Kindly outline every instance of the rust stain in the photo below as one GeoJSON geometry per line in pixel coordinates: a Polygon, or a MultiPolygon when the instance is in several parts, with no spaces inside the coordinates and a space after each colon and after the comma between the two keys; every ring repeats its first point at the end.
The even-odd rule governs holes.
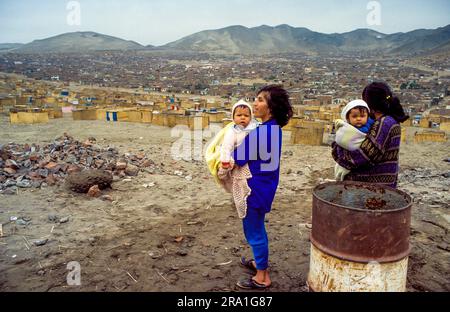
{"type": "Polygon", "coordinates": [[[381,210],[386,207],[387,202],[385,200],[378,198],[370,198],[366,200],[365,204],[365,208],[371,210],[381,210]]]}
{"type": "Polygon", "coordinates": [[[367,185],[363,183],[345,182],[338,182],[322,185],[313,191],[313,230],[311,234],[311,240],[320,250],[339,259],[362,263],[366,263],[374,259],[381,263],[397,261],[406,255],[410,250],[408,243],[409,238],[410,218],[412,202],[410,196],[403,192],[380,186],[367,185]],[[362,208],[378,209],[373,212],[367,210],[355,209],[360,207],[347,207],[336,204],[327,199],[327,195],[332,197],[342,191],[343,193],[357,191],[362,190],[362,208]],[[369,207],[364,207],[366,199],[369,207]],[[366,188],[373,194],[367,194],[366,188]],[[396,243],[403,240],[403,244],[396,243]]]}

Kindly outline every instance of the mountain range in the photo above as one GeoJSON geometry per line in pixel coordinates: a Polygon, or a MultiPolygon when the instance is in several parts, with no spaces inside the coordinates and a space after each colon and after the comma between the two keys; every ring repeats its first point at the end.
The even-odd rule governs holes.
{"type": "Polygon", "coordinates": [[[298,28],[287,25],[281,25],[274,27],[263,25],[258,27],[250,28],[238,25],[215,30],[208,30],[199,32],[159,47],[149,46],[144,46],[136,42],[92,32],[77,32],[67,33],[41,40],[36,40],[27,44],[0,44],[0,52],[29,53],[62,53],[113,50],[151,50],[184,51],[230,54],[265,54],[288,53],[320,54],[339,53],[381,52],[386,54],[435,53],[450,53],[450,25],[435,29],[422,29],[404,33],[385,34],[368,29],[360,29],[345,33],[324,34],[300,27],[298,28]]]}

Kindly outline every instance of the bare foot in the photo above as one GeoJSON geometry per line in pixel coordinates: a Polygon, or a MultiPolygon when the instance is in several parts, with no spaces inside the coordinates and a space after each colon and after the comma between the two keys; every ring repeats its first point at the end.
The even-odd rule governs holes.
{"type": "Polygon", "coordinates": [[[258,270],[256,276],[253,277],[253,280],[259,284],[265,285],[267,287],[271,286],[272,283],[268,272],[267,270],[261,271],[262,270],[258,270]]]}

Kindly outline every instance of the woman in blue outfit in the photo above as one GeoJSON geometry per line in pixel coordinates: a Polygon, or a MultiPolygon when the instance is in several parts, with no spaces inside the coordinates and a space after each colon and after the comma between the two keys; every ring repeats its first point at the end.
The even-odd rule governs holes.
{"type": "Polygon", "coordinates": [[[269,254],[268,239],[265,227],[265,215],[270,212],[279,181],[280,164],[282,141],[282,132],[281,128],[285,126],[293,115],[293,111],[289,100],[289,96],[286,90],[279,86],[272,85],[262,88],[258,93],[254,105],[254,116],[261,119],[262,124],[248,135],[243,143],[235,149],[233,156],[236,166],[242,166],[248,164],[252,177],[247,181],[252,193],[247,199],[247,215],[243,221],[244,234],[253,252],[254,259],[241,258],[241,264],[254,271],[256,275],[251,278],[244,279],[236,283],[238,287],[246,289],[263,289],[269,287],[272,283],[268,272],[269,262],[269,254]]]}

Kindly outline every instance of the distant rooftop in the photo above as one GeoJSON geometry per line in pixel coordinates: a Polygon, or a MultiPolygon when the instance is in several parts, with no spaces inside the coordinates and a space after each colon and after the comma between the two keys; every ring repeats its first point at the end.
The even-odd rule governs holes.
{"type": "Polygon", "coordinates": [[[450,109],[438,109],[430,111],[430,114],[445,116],[450,116],[450,109]]]}

